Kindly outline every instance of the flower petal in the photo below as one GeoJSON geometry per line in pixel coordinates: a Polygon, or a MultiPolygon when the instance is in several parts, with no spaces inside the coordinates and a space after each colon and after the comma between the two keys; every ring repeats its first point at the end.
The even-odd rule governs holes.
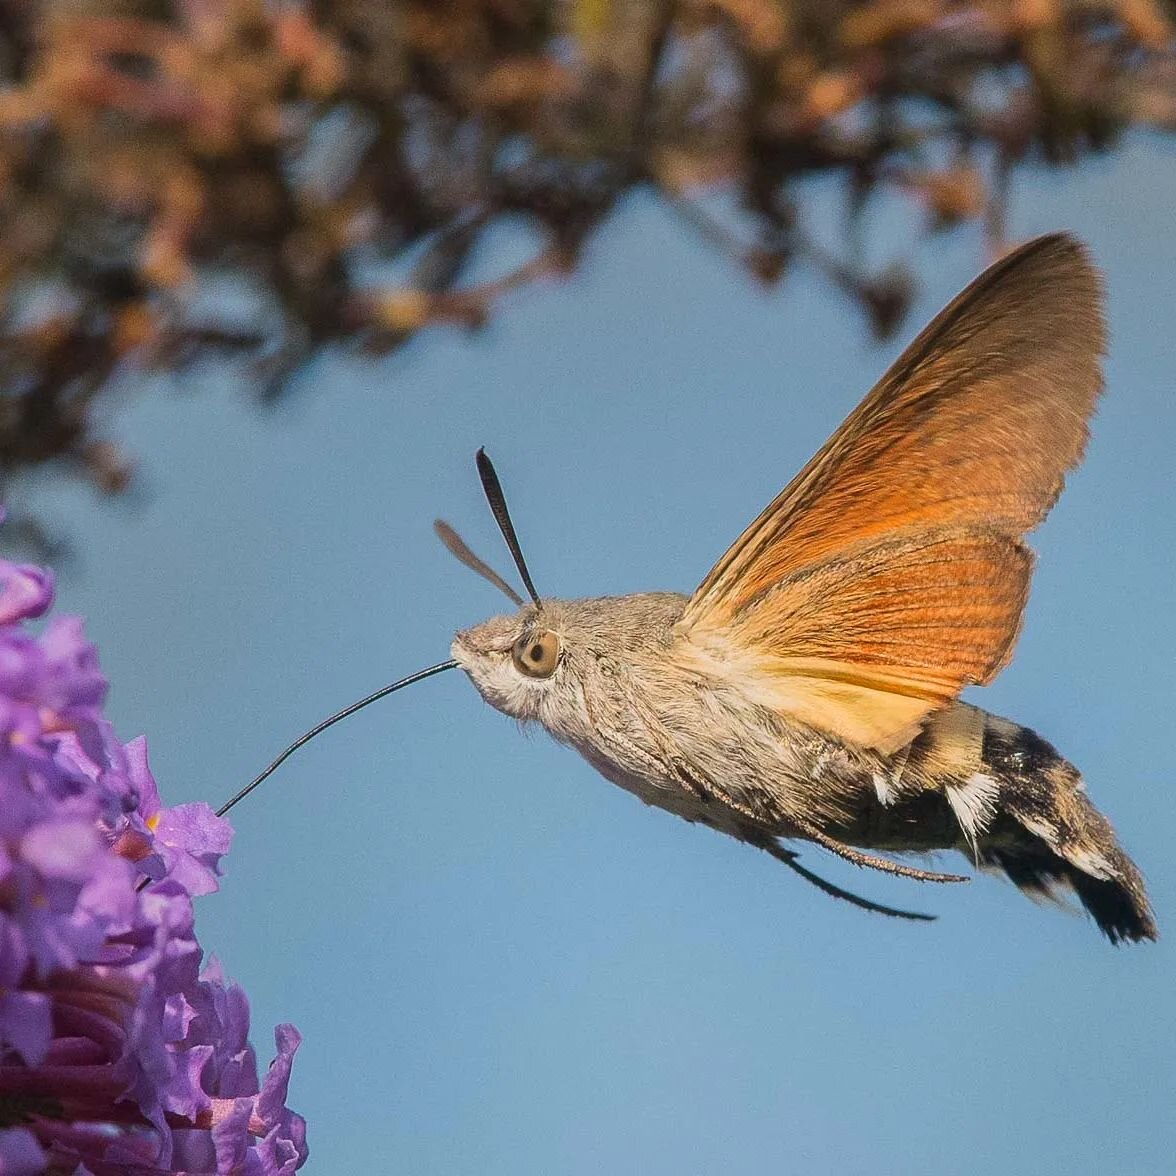
{"type": "Polygon", "coordinates": [[[83,883],[90,876],[96,859],[102,851],[101,839],[92,824],[74,820],[54,820],[41,823],[25,834],[21,842],[21,854],[43,877],[83,883]]]}
{"type": "Polygon", "coordinates": [[[54,592],[54,578],[51,571],[28,565],[18,565],[0,560],[0,624],[6,625],[28,618],[40,617],[52,603],[54,592]]]}
{"type": "Polygon", "coordinates": [[[0,991],[0,1043],[13,1049],[28,1066],[38,1066],[44,1059],[49,1047],[52,1026],[51,1015],[52,1008],[50,999],[42,992],[0,991]]]}
{"type": "Polygon", "coordinates": [[[47,1163],[47,1158],[32,1132],[24,1128],[0,1130],[0,1176],[33,1176],[44,1171],[47,1163]]]}

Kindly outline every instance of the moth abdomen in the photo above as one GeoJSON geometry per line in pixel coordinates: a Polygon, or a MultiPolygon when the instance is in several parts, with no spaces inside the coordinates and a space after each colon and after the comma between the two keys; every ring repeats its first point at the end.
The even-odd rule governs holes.
{"type": "Polygon", "coordinates": [[[990,716],[985,731],[983,757],[987,770],[997,782],[999,790],[991,821],[976,846],[979,863],[1000,869],[1026,893],[1050,896],[1058,883],[1070,887],[1110,941],[1155,939],[1158,933],[1140,872],[1118,843],[1112,826],[1087,797],[1080,773],[1044,739],[1031,730],[990,716]]]}
{"type": "Polygon", "coordinates": [[[1029,729],[960,702],[933,716],[917,738],[869,776],[862,774],[852,794],[841,793],[846,815],[823,823],[822,832],[850,846],[901,853],[955,849],[983,868],[1000,871],[1029,896],[1054,897],[1059,889],[1070,888],[1110,941],[1156,939],[1156,928],[1140,873],[1118,843],[1111,825],[1087,798],[1080,773],[1047,741],[1029,729]]]}

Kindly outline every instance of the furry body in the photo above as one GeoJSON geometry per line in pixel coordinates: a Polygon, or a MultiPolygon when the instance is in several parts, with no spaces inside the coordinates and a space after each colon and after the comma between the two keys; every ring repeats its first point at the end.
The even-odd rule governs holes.
{"type": "Polygon", "coordinates": [[[541,620],[533,605],[457,634],[451,652],[488,703],[516,718],[539,721],[554,737],[579,751],[602,775],[647,802],[765,849],[781,838],[814,839],[815,834],[842,844],[903,853],[955,849],[982,865],[1004,871],[1024,891],[1046,895],[1057,882],[1072,888],[1110,940],[1152,938],[1156,932],[1138,871],[1118,846],[1110,826],[1086,798],[1078,772],[1034,732],[958,701],[930,715],[907,744],[890,754],[854,746],[782,715],[755,696],[754,677],[740,675],[737,660],[697,646],[679,625],[688,598],[667,592],[573,601],[544,600],[541,620]],[[557,671],[545,679],[526,679],[513,668],[510,650],[520,637],[539,629],[558,633],[562,650],[557,671]]]}

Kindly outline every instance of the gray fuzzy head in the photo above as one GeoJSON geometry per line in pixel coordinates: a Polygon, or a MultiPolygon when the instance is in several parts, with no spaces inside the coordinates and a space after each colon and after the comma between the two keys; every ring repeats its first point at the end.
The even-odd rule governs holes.
{"type": "Polygon", "coordinates": [[[652,667],[670,643],[672,627],[682,612],[686,598],[675,594],[653,593],[628,596],[570,600],[545,599],[540,608],[528,603],[512,614],[497,616],[456,634],[450,652],[485,700],[498,710],[521,720],[537,719],[554,734],[566,737],[584,722],[594,694],[608,690],[611,683],[652,667]]]}

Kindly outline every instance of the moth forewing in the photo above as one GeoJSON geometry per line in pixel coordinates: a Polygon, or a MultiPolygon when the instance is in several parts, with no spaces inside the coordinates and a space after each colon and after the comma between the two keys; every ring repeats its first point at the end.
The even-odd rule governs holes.
{"type": "Polygon", "coordinates": [[[1061,491],[1065,472],[1079,462],[1087,439],[1087,421],[1102,387],[1100,364],[1106,338],[1100,281],[1081,244],[1065,234],[1035,238],[988,269],[932,320],[798,475],[744,531],[703,580],[687,606],[686,621],[693,622],[708,614],[728,615],[792,572],[817,565],[884,535],[939,526],[977,526],[1017,537],[1038,523],[1061,491]]]}
{"type": "Polygon", "coordinates": [[[1033,240],[985,272],[923,331],[798,476],[739,537],[690,598],[681,625],[683,632],[723,629],[731,642],[764,654],[768,673],[780,678],[781,704],[797,717],[823,715],[822,730],[869,747],[892,748],[909,730],[909,706],[897,705],[891,731],[879,695],[889,677],[927,699],[924,716],[947,704],[965,685],[988,682],[1010,657],[1028,590],[1032,558],[1020,537],[1046,513],[1087,442],[1087,420],[1101,388],[1099,361],[1105,339],[1099,281],[1081,246],[1064,235],[1033,240]],[[820,658],[837,682],[861,680],[865,689],[841,692],[843,705],[830,714],[822,673],[796,672],[797,658],[808,664],[820,658]]]}

